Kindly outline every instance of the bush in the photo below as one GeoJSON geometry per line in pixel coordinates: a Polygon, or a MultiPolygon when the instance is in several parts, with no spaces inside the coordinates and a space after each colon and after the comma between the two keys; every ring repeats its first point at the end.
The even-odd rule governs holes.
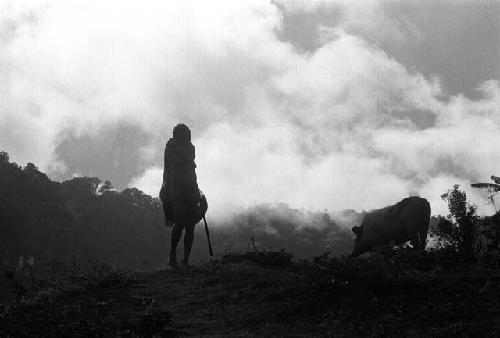
{"type": "Polygon", "coordinates": [[[475,254],[474,246],[475,240],[477,236],[479,223],[479,218],[476,213],[477,207],[467,202],[467,197],[465,191],[461,191],[458,184],[453,187],[440,197],[448,204],[449,213],[446,217],[438,216],[437,228],[434,231],[442,246],[455,249],[461,255],[466,258],[473,258],[475,254]]]}

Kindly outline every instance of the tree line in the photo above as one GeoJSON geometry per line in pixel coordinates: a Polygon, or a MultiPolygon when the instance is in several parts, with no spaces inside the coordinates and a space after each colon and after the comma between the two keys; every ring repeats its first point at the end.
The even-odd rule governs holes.
{"type": "MultiPolygon", "coordinates": [[[[165,265],[169,246],[169,229],[164,227],[161,201],[148,195],[136,188],[127,188],[118,192],[109,181],[102,182],[98,177],[77,177],[61,182],[54,182],[31,162],[22,167],[10,160],[7,152],[0,152],[0,256],[3,262],[16,263],[19,256],[34,257],[37,262],[57,261],[79,265],[84,265],[90,262],[101,262],[122,268],[143,269],[161,268],[165,265]]],[[[216,255],[248,250],[259,251],[284,249],[298,257],[312,257],[328,252],[335,256],[349,253],[353,244],[353,236],[348,225],[339,225],[328,212],[313,212],[294,209],[283,203],[256,205],[243,210],[222,223],[211,223],[211,235],[216,255]]],[[[457,185],[441,196],[451,212],[447,216],[432,217],[431,221],[430,238],[434,238],[435,248],[445,248],[465,257],[474,258],[498,254],[500,250],[500,214],[482,218],[477,216],[475,207],[467,201],[466,195],[457,185]]],[[[206,237],[202,227],[198,226],[195,235],[195,243],[193,249],[193,262],[208,260],[206,237]]],[[[340,215],[343,219],[351,219],[353,223],[360,222],[364,214],[349,210],[340,215]]]]}
{"type": "MultiPolygon", "coordinates": [[[[4,261],[16,262],[19,256],[33,256],[37,262],[59,261],[82,266],[91,262],[101,262],[122,268],[145,269],[162,268],[166,262],[169,244],[169,230],[164,227],[161,201],[148,195],[136,188],[127,188],[118,192],[109,181],[102,182],[98,177],[77,177],[61,182],[53,181],[32,162],[23,167],[10,160],[7,152],[0,152],[0,255],[4,261]]],[[[248,208],[223,223],[211,224],[212,240],[217,254],[246,250],[284,249],[299,257],[319,255],[328,250],[334,255],[347,254],[353,245],[350,230],[338,225],[327,212],[308,212],[291,208],[285,204],[263,204],[248,208]]],[[[193,251],[193,262],[208,259],[206,239],[202,227],[198,226],[193,251]]]]}

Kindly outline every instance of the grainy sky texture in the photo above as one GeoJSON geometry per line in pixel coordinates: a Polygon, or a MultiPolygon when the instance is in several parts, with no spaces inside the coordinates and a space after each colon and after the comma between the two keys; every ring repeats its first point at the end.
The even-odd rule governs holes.
{"type": "Polygon", "coordinates": [[[209,197],[212,215],[223,216],[240,206],[277,201],[308,209],[372,209],[391,204],[413,193],[430,199],[435,214],[446,212],[440,195],[456,183],[463,185],[484,214],[492,211],[481,192],[468,189],[471,182],[488,181],[491,174],[500,175],[500,1],[231,1],[108,1],[0,2],[0,147],[22,166],[32,161],[57,181],[77,175],[90,175],[110,180],[118,189],[133,185],[156,197],[161,183],[163,149],[174,125],[181,121],[191,126],[197,155],[199,185],[209,197]]]}

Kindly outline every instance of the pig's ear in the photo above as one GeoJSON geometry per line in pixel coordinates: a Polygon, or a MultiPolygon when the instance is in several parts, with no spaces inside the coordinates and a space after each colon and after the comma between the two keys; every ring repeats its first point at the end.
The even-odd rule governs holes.
{"type": "Polygon", "coordinates": [[[354,226],[352,229],[353,233],[355,233],[358,237],[359,235],[360,237],[362,230],[360,226],[354,226]]]}

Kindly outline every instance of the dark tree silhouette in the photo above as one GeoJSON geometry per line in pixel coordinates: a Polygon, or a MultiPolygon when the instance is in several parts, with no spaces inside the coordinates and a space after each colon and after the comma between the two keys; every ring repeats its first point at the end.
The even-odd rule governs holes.
{"type": "Polygon", "coordinates": [[[440,197],[447,202],[449,211],[450,212],[446,217],[438,216],[438,224],[439,234],[445,237],[452,246],[456,247],[463,256],[468,258],[472,258],[474,254],[473,246],[474,240],[478,225],[478,220],[479,218],[476,213],[476,207],[468,202],[465,191],[460,190],[459,185],[454,185],[453,189],[449,190],[440,197]]]}
{"type": "MultiPolygon", "coordinates": [[[[13,260],[22,255],[34,255],[37,261],[64,261],[83,265],[93,260],[128,268],[137,269],[164,267],[168,256],[169,229],[164,228],[162,206],[159,199],[153,198],[136,188],[128,188],[117,192],[110,181],[102,181],[96,177],[77,177],[61,182],[53,182],[31,162],[23,168],[10,161],[7,152],[0,152],[0,232],[0,254],[13,260]]],[[[213,227],[211,235],[216,255],[224,253],[229,248],[233,250],[246,250],[253,237],[253,245],[258,250],[285,248],[297,256],[314,256],[330,250],[331,255],[348,253],[353,245],[350,233],[333,221],[329,214],[320,212],[306,212],[291,208],[284,204],[264,204],[248,208],[222,225],[211,222],[213,227]]],[[[201,226],[196,226],[193,253],[193,262],[208,259],[205,234],[201,226]]]]}

